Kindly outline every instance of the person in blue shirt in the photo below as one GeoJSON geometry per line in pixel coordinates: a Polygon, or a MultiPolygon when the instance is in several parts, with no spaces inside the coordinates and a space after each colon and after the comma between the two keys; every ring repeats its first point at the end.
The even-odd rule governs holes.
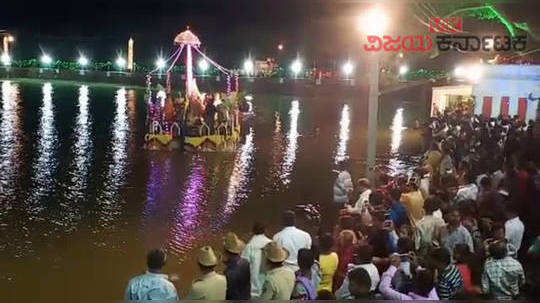
{"type": "Polygon", "coordinates": [[[401,196],[401,191],[395,189],[390,192],[391,204],[389,214],[389,219],[393,221],[395,228],[398,229],[404,224],[407,224],[409,219],[408,220],[407,210],[403,204],[399,200],[401,196]]]}
{"type": "Polygon", "coordinates": [[[153,249],[147,255],[147,269],[146,273],[135,277],[130,280],[125,291],[124,300],[128,301],[133,300],[179,300],[175,286],[170,282],[167,275],[162,273],[162,269],[166,262],[166,255],[164,251],[160,249],[153,249]]]}

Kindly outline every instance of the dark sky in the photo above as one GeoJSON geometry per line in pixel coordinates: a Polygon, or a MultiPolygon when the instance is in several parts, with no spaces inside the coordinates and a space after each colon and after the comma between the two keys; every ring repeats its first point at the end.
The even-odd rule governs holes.
{"type": "Polygon", "coordinates": [[[16,31],[18,44],[17,53],[21,56],[28,57],[40,52],[39,46],[57,56],[78,57],[76,47],[101,59],[113,58],[117,51],[123,48],[130,35],[136,39],[136,59],[153,58],[162,48],[165,53],[171,48],[174,35],[189,25],[201,39],[207,52],[230,64],[245,57],[250,52],[257,57],[275,55],[278,43],[283,40],[286,50],[283,55],[296,56],[297,51],[306,57],[345,54],[355,51],[358,41],[347,41],[340,31],[346,30],[346,18],[354,15],[350,8],[359,8],[361,4],[349,1],[299,0],[125,0],[22,1],[10,0],[4,5],[0,27],[16,31]]]}
{"type": "MultiPolygon", "coordinates": [[[[284,41],[285,51],[280,55],[288,58],[295,57],[298,51],[305,60],[313,60],[342,62],[346,57],[359,53],[361,43],[358,32],[355,28],[357,17],[365,6],[373,1],[359,0],[96,0],[31,1],[4,0],[1,6],[0,29],[15,31],[17,38],[15,56],[20,58],[37,57],[41,52],[40,48],[52,54],[57,58],[76,58],[80,50],[96,60],[112,60],[120,50],[125,51],[126,40],[132,35],[135,40],[135,59],[139,62],[152,62],[161,50],[166,54],[171,50],[173,36],[189,25],[203,42],[202,48],[211,56],[227,65],[238,64],[250,52],[257,58],[276,55],[278,42],[284,41]]],[[[540,0],[528,1],[507,1],[505,12],[521,20],[533,22],[540,9],[540,0]]],[[[410,22],[411,17],[404,8],[413,6],[409,0],[382,0],[377,2],[389,3],[393,17],[394,28],[398,29],[405,21],[410,22]]]]}

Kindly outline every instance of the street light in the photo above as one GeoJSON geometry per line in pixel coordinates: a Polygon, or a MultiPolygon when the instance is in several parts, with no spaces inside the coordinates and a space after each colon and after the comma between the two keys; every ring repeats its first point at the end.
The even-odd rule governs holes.
{"type": "Polygon", "coordinates": [[[9,57],[10,43],[11,43],[15,41],[15,39],[12,35],[8,34],[6,35],[4,35],[2,40],[3,44],[3,53],[7,54],[9,57]]]}
{"type": "Polygon", "coordinates": [[[293,61],[290,67],[292,72],[293,72],[295,79],[302,69],[302,61],[301,63],[300,59],[297,59],[293,61]]]}
{"type": "Polygon", "coordinates": [[[11,64],[11,60],[10,56],[6,53],[3,53],[1,57],[0,56],[0,60],[4,66],[9,66],[11,64]]]}
{"type": "Polygon", "coordinates": [[[281,50],[279,51],[283,50],[284,47],[282,43],[278,44],[278,48],[277,46],[278,50],[281,50]]]}
{"type": "Polygon", "coordinates": [[[459,78],[464,76],[465,72],[463,67],[459,66],[457,66],[454,70],[454,75],[459,78]]]}
{"type": "Polygon", "coordinates": [[[253,74],[254,68],[254,64],[252,60],[250,59],[246,59],[244,62],[243,67],[244,71],[248,76],[253,74]]]}
{"type": "Polygon", "coordinates": [[[52,59],[49,55],[45,54],[43,54],[40,59],[41,63],[46,66],[50,65],[52,63],[52,59]]]}
{"type": "Polygon", "coordinates": [[[476,83],[482,77],[483,71],[483,66],[480,64],[473,64],[466,67],[465,66],[466,69],[465,74],[464,72],[466,78],[472,82],[476,83]]]}
{"type": "Polygon", "coordinates": [[[461,66],[457,66],[454,70],[454,74],[456,78],[463,80],[464,78],[472,82],[478,82],[482,76],[484,71],[483,65],[481,64],[470,64],[472,65],[461,66]]]}
{"type": "Polygon", "coordinates": [[[82,67],[84,68],[85,67],[89,64],[89,60],[83,55],[81,55],[78,60],[78,64],[82,67]]]}
{"type": "Polygon", "coordinates": [[[126,61],[123,57],[119,56],[116,60],[115,62],[118,68],[123,70],[126,65],[126,61]]]}
{"type": "Polygon", "coordinates": [[[359,25],[359,29],[367,35],[371,35],[382,36],[387,27],[389,23],[388,17],[379,7],[375,7],[368,10],[360,19],[359,25]]]}
{"type": "Polygon", "coordinates": [[[403,65],[401,66],[400,66],[399,70],[399,74],[403,76],[404,75],[409,71],[409,69],[407,65],[403,65]]]}
{"type": "Polygon", "coordinates": [[[343,66],[342,68],[343,72],[347,78],[351,75],[354,69],[354,65],[349,61],[347,61],[343,66]]]}
{"type": "Polygon", "coordinates": [[[155,63],[157,69],[161,70],[165,68],[166,63],[164,59],[160,57],[160,58],[157,59],[155,63]]]}
{"type": "Polygon", "coordinates": [[[208,63],[205,59],[201,59],[198,63],[198,65],[199,69],[203,72],[201,73],[205,73],[208,68],[209,68],[209,64],[208,63]]]}
{"type": "MultiPolygon", "coordinates": [[[[377,51],[370,55],[374,56],[368,61],[369,88],[368,107],[368,132],[367,157],[366,174],[374,183],[375,179],[373,172],[376,162],[377,135],[379,86],[379,56],[377,51]]],[[[359,28],[365,36],[373,35],[382,36],[384,33],[389,23],[389,19],[385,12],[376,6],[367,11],[360,19],[359,28]]]]}

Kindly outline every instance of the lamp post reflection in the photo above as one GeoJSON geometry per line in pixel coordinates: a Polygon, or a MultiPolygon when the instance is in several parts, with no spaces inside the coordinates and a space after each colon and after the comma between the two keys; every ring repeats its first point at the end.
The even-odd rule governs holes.
{"type": "Polygon", "coordinates": [[[87,196],[88,181],[93,149],[90,133],[91,125],[91,121],[89,115],[89,93],[88,86],[82,85],[79,89],[78,107],[79,112],[76,118],[74,132],[75,141],[70,151],[74,156],[71,164],[70,179],[66,196],[69,203],[66,203],[61,206],[61,220],[65,222],[66,230],[70,231],[74,229],[77,222],[81,219],[80,204],[84,202],[87,196]]]}
{"type": "Polygon", "coordinates": [[[49,195],[55,188],[55,183],[54,174],[58,164],[55,158],[57,143],[57,133],[54,124],[54,106],[52,100],[53,88],[51,83],[43,83],[42,90],[43,96],[41,110],[41,114],[38,133],[37,148],[38,157],[33,166],[34,168],[32,181],[33,187],[30,191],[28,211],[35,219],[39,219],[35,217],[44,210],[41,199],[49,195]]]}
{"type": "Polygon", "coordinates": [[[267,176],[263,193],[272,192],[270,191],[276,190],[276,186],[280,183],[281,169],[281,162],[283,155],[283,143],[282,126],[280,114],[276,111],[274,114],[274,127],[272,136],[271,157],[271,162],[269,170],[267,176]]]}
{"type": "Polygon", "coordinates": [[[393,176],[400,172],[404,171],[406,167],[405,163],[399,160],[398,155],[399,148],[401,144],[403,135],[402,132],[407,128],[403,126],[403,108],[398,108],[393,118],[392,124],[390,128],[391,130],[391,140],[390,149],[391,157],[388,166],[390,170],[390,174],[393,176]]]}
{"type": "Polygon", "coordinates": [[[246,201],[248,196],[250,181],[251,181],[250,174],[253,170],[253,161],[255,148],[254,141],[254,129],[251,127],[248,134],[246,135],[245,142],[236,154],[234,161],[234,166],[231,174],[227,191],[227,201],[224,207],[223,214],[223,220],[219,221],[222,223],[226,222],[230,216],[242,202],[246,201]]]}
{"type": "Polygon", "coordinates": [[[282,166],[281,180],[284,185],[290,184],[291,180],[291,174],[295,164],[299,133],[298,132],[298,120],[300,112],[299,105],[299,101],[295,100],[291,104],[291,108],[289,112],[290,124],[288,133],[287,138],[287,145],[282,166]]]}
{"type": "Polygon", "coordinates": [[[21,138],[22,139],[20,110],[18,94],[19,94],[17,85],[7,81],[3,81],[1,86],[2,92],[2,104],[0,118],[0,209],[0,224],[4,223],[3,218],[13,206],[12,203],[17,200],[16,191],[19,173],[22,149],[21,138]]]}
{"type": "Polygon", "coordinates": [[[341,114],[339,136],[338,146],[336,152],[334,163],[337,164],[341,161],[345,160],[347,157],[347,144],[350,136],[349,135],[350,129],[349,131],[350,121],[350,112],[349,107],[346,103],[343,107],[341,114]]]}
{"type": "MultiPolygon", "coordinates": [[[[113,230],[120,225],[120,217],[123,205],[123,200],[120,193],[120,190],[125,181],[125,176],[127,175],[129,162],[128,150],[130,135],[130,128],[129,117],[127,113],[127,105],[126,90],[122,88],[116,91],[115,100],[116,108],[114,120],[111,126],[112,137],[110,143],[111,147],[109,152],[110,158],[101,190],[98,194],[97,201],[99,208],[98,227],[109,230],[113,230]]],[[[105,245],[103,241],[100,245],[105,245]]]]}

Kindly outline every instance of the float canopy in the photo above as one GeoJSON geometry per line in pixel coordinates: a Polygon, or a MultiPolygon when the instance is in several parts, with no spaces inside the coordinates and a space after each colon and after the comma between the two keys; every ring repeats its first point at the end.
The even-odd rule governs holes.
{"type": "Polygon", "coordinates": [[[175,37],[174,42],[174,43],[179,44],[189,45],[197,47],[200,46],[201,43],[198,37],[194,35],[189,29],[182,32],[175,37]]]}

